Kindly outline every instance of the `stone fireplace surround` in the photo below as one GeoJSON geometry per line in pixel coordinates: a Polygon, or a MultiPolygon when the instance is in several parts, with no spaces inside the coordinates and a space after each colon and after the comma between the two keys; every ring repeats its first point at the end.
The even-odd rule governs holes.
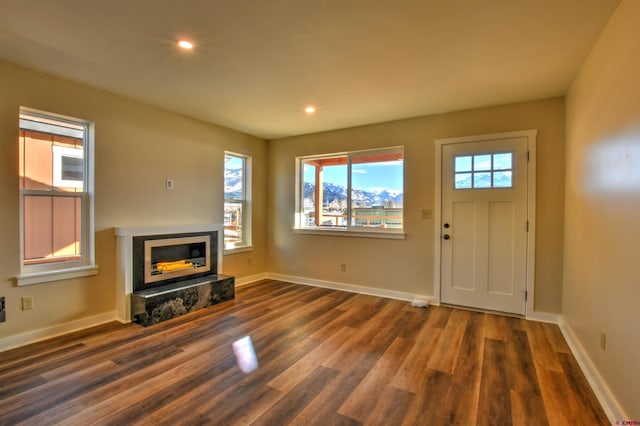
{"type": "MultiPolygon", "coordinates": [[[[209,301],[205,300],[195,300],[193,309],[204,307],[233,297],[234,289],[234,277],[222,275],[223,233],[224,229],[222,224],[198,224],[196,225],[182,225],[143,227],[121,227],[115,229],[117,257],[117,283],[116,302],[118,319],[122,322],[130,322],[136,319],[132,314],[132,307],[141,310],[140,303],[148,300],[150,304],[164,303],[168,306],[179,297],[183,299],[200,299],[204,296],[209,297],[209,301]],[[137,236],[148,236],[186,234],[217,231],[217,248],[216,271],[211,270],[212,277],[189,279],[171,284],[171,288],[157,288],[147,291],[142,298],[137,291],[134,297],[133,239],[137,236]],[[214,300],[210,300],[209,291],[213,296],[214,300]]],[[[144,325],[149,325],[155,322],[143,315],[136,318],[144,325]]],[[[177,316],[186,312],[176,312],[177,316]]]]}

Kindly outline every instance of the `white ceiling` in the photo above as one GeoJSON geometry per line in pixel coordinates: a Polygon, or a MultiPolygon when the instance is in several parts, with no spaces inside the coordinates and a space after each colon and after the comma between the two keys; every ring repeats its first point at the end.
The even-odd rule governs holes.
{"type": "Polygon", "coordinates": [[[0,0],[0,58],[107,90],[154,105],[264,138],[271,139],[456,110],[559,96],[563,95],[620,0],[0,0]],[[179,37],[189,37],[197,47],[191,52],[180,51],[174,46],[179,37]],[[317,112],[310,117],[302,110],[308,103],[317,106],[317,112]]]}

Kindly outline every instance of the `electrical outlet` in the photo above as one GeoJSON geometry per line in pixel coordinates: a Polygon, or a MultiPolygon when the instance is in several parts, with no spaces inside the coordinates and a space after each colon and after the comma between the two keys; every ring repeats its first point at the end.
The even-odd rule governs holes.
{"type": "Polygon", "coordinates": [[[606,334],[603,330],[600,335],[600,347],[602,351],[605,351],[606,349],[606,334]]]}
{"type": "Polygon", "coordinates": [[[431,219],[432,215],[432,210],[428,209],[422,209],[422,219],[431,219]]]}
{"type": "Polygon", "coordinates": [[[29,310],[33,309],[33,297],[31,296],[25,296],[21,298],[22,304],[22,310],[29,310]]]}
{"type": "Polygon", "coordinates": [[[0,297],[0,322],[5,322],[6,320],[5,301],[5,297],[0,297]]]}
{"type": "Polygon", "coordinates": [[[343,264],[340,265],[340,269],[342,272],[346,272],[347,265],[343,263],[343,264]]]}
{"type": "Polygon", "coordinates": [[[172,179],[167,178],[165,182],[166,186],[166,190],[167,189],[171,190],[174,189],[174,180],[172,179]]]}

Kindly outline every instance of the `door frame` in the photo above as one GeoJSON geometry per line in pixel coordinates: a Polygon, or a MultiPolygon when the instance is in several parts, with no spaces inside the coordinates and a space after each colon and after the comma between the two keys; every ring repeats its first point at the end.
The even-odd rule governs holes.
{"type": "Polygon", "coordinates": [[[434,299],[437,304],[441,304],[441,251],[442,237],[441,233],[442,199],[442,150],[444,145],[463,143],[489,141],[502,139],[527,138],[528,153],[527,174],[527,208],[528,224],[526,270],[526,280],[525,287],[527,294],[525,305],[525,317],[530,317],[534,311],[535,287],[535,248],[536,226],[535,214],[536,210],[536,147],[537,129],[529,130],[450,138],[435,140],[435,198],[434,221],[434,299]]]}

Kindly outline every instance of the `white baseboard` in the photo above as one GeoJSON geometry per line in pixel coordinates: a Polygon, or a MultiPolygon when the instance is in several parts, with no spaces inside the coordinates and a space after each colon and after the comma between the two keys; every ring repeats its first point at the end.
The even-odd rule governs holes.
{"type": "Polygon", "coordinates": [[[259,273],[261,274],[257,274],[241,278],[236,278],[235,281],[235,286],[238,287],[253,283],[264,279],[267,279],[267,273],[259,273]]]}
{"type": "Polygon", "coordinates": [[[559,326],[572,352],[597,398],[604,410],[611,424],[615,424],[622,419],[629,419],[629,417],[624,411],[610,390],[605,380],[603,379],[598,370],[591,360],[581,343],[571,328],[565,320],[563,316],[560,316],[559,326]]]}
{"type": "Polygon", "coordinates": [[[422,295],[368,287],[345,283],[321,280],[303,277],[272,273],[267,273],[267,278],[287,282],[337,290],[361,294],[376,296],[393,299],[407,301],[411,301],[417,298],[426,301],[430,304],[434,304],[435,300],[432,296],[422,295]]]}
{"type": "Polygon", "coordinates": [[[38,342],[44,340],[81,330],[109,322],[117,320],[117,312],[113,311],[93,316],[84,318],[73,321],[15,335],[0,339],[0,352],[21,346],[38,342]]]}
{"type": "Polygon", "coordinates": [[[527,314],[526,319],[535,321],[551,323],[555,324],[559,324],[560,319],[560,315],[544,312],[538,311],[534,311],[527,314]]]}

